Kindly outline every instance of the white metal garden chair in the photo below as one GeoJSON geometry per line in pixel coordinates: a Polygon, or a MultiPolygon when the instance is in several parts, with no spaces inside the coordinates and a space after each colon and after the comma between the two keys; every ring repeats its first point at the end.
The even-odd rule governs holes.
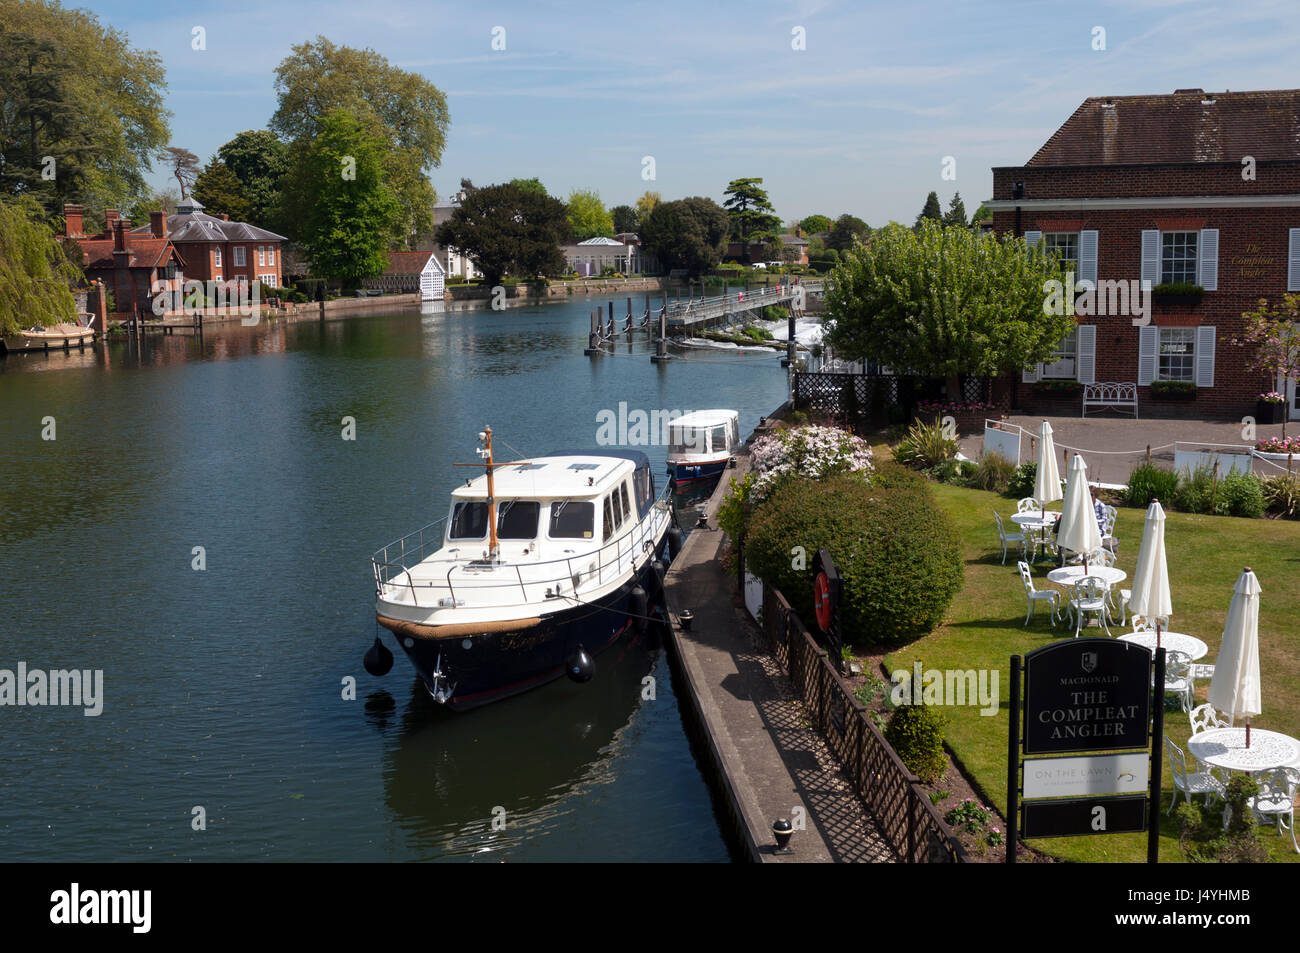
{"type": "Polygon", "coordinates": [[[1028,563],[1022,560],[1017,563],[1018,569],[1025,589],[1027,600],[1027,613],[1024,625],[1028,625],[1036,601],[1043,601],[1048,603],[1052,612],[1051,619],[1054,627],[1058,620],[1060,593],[1055,590],[1038,590],[1034,584],[1028,563]]]}
{"type": "MultiPolygon", "coordinates": [[[[1174,790],[1168,814],[1172,812],[1180,791],[1189,803],[1194,796],[1204,794],[1206,806],[1211,802],[1211,798],[1223,798],[1225,794],[1225,787],[1211,769],[1188,771],[1188,758],[1182,749],[1166,736],[1165,744],[1174,790]]],[[[1199,763],[1191,759],[1192,768],[1200,768],[1199,763]]]]}
{"type": "Polygon", "coordinates": [[[993,512],[1002,549],[1002,564],[1005,565],[1009,542],[1019,545],[1022,558],[1025,554],[1025,535],[1021,533],[1006,533],[1001,515],[994,511],[993,512]]]}
{"type": "Polygon", "coordinates": [[[1194,681],[1190,669],[1191,659],[1187,653],[1167,649],[1166,653],[1164,693],[1178,695],[1182,711],[1189,712],[1194,701],[1194,681]]]}
{"type": "Polygon", "coordinates": [[[1113,554],[1117,550],[1119,542],[1113,533],[1118,514],[1117,509],[1113,506],[1105,505],[1103,511],[1103,517],[1099,525],[1102,539],[1102,547],[1113,554]]]}
{"type": "Polygon", "coordinates": [[[1189,715],[1191,730],[1193,735],[1215,728],[1230,727],[1230,721],[1222,716],[1212,704],[1205,703],[1190,710],[1189,715]]]}
{"type": "Polygon", "coordinates": [[[1017,513],[1038,512],[1043,509],[1042,505],[1032,497],[1020,499],[1017,504],[1017,513]]]}
{"type": "Polygon", "coordinates": [[[1260,792],[1248,802],[1261,824],[1274,821],[1280,837],[1285,830],[1290,832],[1295,850],[1300,854],[1300,849],[1295,830],[1294,805],[1297,788],[1300,783],[1300,770],[1285,766],[1272,769],[1256,777],[1260,792]]]}
{"type": "Polygon", "coordinates": [[[1109,611],[1107,599],[1107,586],[1102,579],[1092,576],[1085,576],[1074,585],[1069,605],[1075,625],[1075,638],[1079,636],[1087,613],[1094,614],[1099,624],[1105,631],[1107,635],[1111,634],[1109,628],[1109,611]]]}

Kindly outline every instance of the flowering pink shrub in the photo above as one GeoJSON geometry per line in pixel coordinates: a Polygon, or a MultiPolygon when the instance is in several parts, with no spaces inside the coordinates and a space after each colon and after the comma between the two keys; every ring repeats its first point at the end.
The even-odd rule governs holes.
{"type": "Polygon", "coordinates": [[[810,426],[781,430],[756,440],[751,449],[755,479],[751,490],[753,502],[758,502],[766,498],[775,484],[784,476],[793,474],[816,482],[835,474],[850,472],[868,473],[872,470],[872,454],[868,442],[833,427],[810,426]]]}
{"type": "Polygon", "coordinates": [[[1291,436],[1293,437],[1267,438],[1257,441],[1255,449],[1259,452],[1280,453],[1291,453],[1300,454],[1300,436],[1291,436]]]}
{"type": "Polygon", "coordinates": [[[956,401],[947,402],[931,401],[920,401],[916,406],[918,411],[929,413],[947,413],[989,411],[996,409],[994,404],[987,402],[978,402],[956,401]]]}
{"type": "Polygon", "coordinates": [[[1259,394],[1257,400],[1264,402],[1275,403],[1285,403],[1286,399],[1284,395],[1275,391],[1259,394]]]}

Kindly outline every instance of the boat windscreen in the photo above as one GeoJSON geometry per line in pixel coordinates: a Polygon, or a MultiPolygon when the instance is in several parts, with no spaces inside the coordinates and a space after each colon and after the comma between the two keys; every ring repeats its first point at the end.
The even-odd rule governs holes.
{"type": "Polygon", "coordinates": [[[590,501],[557,500],[551,503],[549,535],[554,538],[592,539],[594,531],[594,503],[590,501]]]}
{"type": "Polygon", "coordinates": [[[478,501],[464,501],[455,503],[448,531],[448,539],[483,539],[487,532],[487,503],[478,501]]]}
{"type": "Polygon", "coordinates": [[[497,534],[499,539],[512,540],[534,540],[537,535],[540,504],[534,501],[506,500],[497,502],[497,534]]]}
{"type": "Polygon", "coordinates": [[[727,436],[729,428],[727,425],[722,425],[711,428],[711,450],[716,453],[727,449],[727,436]]]}

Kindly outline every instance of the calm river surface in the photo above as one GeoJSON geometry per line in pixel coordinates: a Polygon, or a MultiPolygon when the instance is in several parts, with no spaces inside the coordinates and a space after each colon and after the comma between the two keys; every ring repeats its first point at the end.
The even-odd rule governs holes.
{"type": "MultiPolygon", "coordinates": [[[[744,435],[785,397],[786,378],[778,356],[686,359],[652,366],[645,338],[595,361],[582,355],[591,300],[528,308],[394,315],[210,330],[199,338],[150,336],[139,347],[117,338],[106,351],[0,359],[0,669],[103,669],[103,712],[94,718],[73,707],[0,707],[0,860],[728,860],[728,851],[683,729],[667,661],[656,639],[619,643],[600,658],[592,684],[561,682],[461,716],[437,709],[386,632],[396,663],[384,679],[366,675],[360,658],[375,636],[371,552],[447,512],[448,492],[475,458],[476,433],[491,423],[501,449],[527,454],[595,445],[598,410],[736,408],[744,435]],[[343,416],[356,418],[356,440],[341,439],[343,416]],[[205,809],[207,830],[192,830],[194,807],[205,809]],[[655,676],[656,699],[641,699],[646,675],[655,676]],[[346,676],[356,677],[356,701],[342,698],[346,676]],[[494,808],[505,809],[506,829],[493,831],[494,808]],[[200,545],[207,569],[191,568],[200,545]]],[[[647,448],[662,482],[664,449],[647,448]]]]}

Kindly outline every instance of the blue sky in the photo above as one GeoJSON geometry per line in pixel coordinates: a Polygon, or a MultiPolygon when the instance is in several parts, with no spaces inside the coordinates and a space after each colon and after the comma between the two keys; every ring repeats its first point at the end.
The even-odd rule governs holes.
{"type": "Polygon", "coordinates": [[[1239,90],[1300,87],[1295,65],[1300,33],[1296,0],[1145,0],[874,3],[822,0],[783,3],[621,2],[434,3],[405,0],[159,4],[154,0],[92,1],[86,7],[128,35],[134,47],[156,50],[167,68],[174,143],[206,157],[242,129],[263,128],[274,109],[273,70],[293,45],[323,34],[335,43],[373,48],[397,65],[420,72],[447,94],[451,121],[443,162],[430,176],[440,195],[451,193],[463,176],[481,184],[537,175],[560,198],[576,187],[597,188],[607,205],[631,203],[648,187],[670,198],[700,194],[719,199],[730,178],[759,175],[784,221],[815,212],[856,214],[872,224],[913,220],[931,189],[945,205],[956,188],[971,213],[991,193],[991,166],[1023,164],[1087,96],[1169,92],[1184,87],[1239,90]],[[191,49],[193,26],[205,27],[207,50],[191,49]],[[956,158],[956,181],[940,177],[945,155],[956,158]],[[656,181],[642,180],[642,157],[654,156],[656,181]],[[505,27],[505,52],[490,48],[496,26],[505,27]],[[1105,28],[1105,51],[1092,49],[1097,26],[1105,28]],[[802,27],[806,50],[793,50],[794,28],[802,27]]]}

